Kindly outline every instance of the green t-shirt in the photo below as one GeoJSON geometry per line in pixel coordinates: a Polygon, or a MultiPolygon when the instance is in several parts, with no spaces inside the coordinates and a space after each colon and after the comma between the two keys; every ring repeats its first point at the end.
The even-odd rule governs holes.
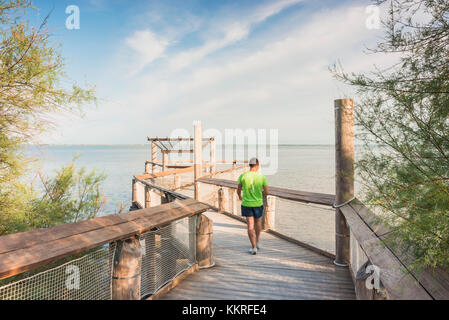
{"type": "Polygon", "coordinates": [[[240,175],[238,179],[238,184],[242,186],[242,206],[249,207],[258,207],[263,205],[263,186],[268,186],[267,180],[265,176],[257,172],[253,171],[249,171],[240,175]]]}

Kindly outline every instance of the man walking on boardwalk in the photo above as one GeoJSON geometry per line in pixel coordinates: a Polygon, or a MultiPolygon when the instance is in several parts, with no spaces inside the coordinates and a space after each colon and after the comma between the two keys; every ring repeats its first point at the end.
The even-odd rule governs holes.
{"type": "Polygon", "coordinates": [[[266,177],[258,172],[259,168],[259,160],[256,158],[251,158],[249,161],[250,170],[239,176],[237,193],[239,198],[242,202],[241,209],[242,216],[245,216],[247,221],[248,235],[252,246],[249,251],[253,255],[257,254],[259,247],[259,239],[262,228],[263,202],[263,196],[268,194],[268,185],[266,177]],[[242,189],[243,191],[243,197],[242,194],[242,189]]]}

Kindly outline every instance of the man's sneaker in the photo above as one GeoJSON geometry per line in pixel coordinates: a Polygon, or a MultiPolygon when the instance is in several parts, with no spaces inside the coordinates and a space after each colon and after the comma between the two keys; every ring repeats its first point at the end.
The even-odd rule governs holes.
{"type": "Polygon", "coordinates": [[[250,254],[255,255],[257,254],[257,248],[250,248],[249,251],[250,254]]]}
{"type": "Polygon", "coordinates": [[[257,243],[256,246],[257,250],[260,250],[259,243],[257,243]]]}

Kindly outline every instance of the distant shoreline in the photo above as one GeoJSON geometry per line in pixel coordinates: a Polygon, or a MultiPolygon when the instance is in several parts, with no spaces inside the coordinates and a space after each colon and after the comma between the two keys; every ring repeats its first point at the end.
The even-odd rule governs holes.
{"type": "MultiPolygon", "coordinates": [[[[148,142],[145,144],[29,144],[24,146],[35,146],[40,147],[44,146],[59,147],[123,147],[144,146],[149,146],[148,142]]],[[[335,146],[332,144],[307,144],[303,143],[299,144],[294,144],[280,143],[282,144],[278,144],[278,146],[327,146],[325,147],[335,146]]],[[[233,146],[229,144],[227,145],[216,145],[219,146],[233,146]]],[[[242,144],[238,144],[238,146],[247,146],[242,144]]]]}

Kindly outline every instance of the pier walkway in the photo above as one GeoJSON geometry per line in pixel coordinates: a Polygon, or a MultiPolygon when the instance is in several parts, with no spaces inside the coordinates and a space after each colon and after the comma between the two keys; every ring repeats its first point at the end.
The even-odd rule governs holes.
{"type": "Polygon", "coordinates": [[[261,299],[355,299],[354,286],[348,268],[339,268],[333,264],[332,259],[265,232],[261,236],[261,249],[257,255],[253,256],[248,253],[249,243],[247,236],[246,227],[244,223],[217,212],[206,212],[207,217],[213,220],[213,233],[215,266],[211,268],[202,270],[188,276],[169,292],[161,296],[160,299],[248,299],[252,300],[261,299]]]}

